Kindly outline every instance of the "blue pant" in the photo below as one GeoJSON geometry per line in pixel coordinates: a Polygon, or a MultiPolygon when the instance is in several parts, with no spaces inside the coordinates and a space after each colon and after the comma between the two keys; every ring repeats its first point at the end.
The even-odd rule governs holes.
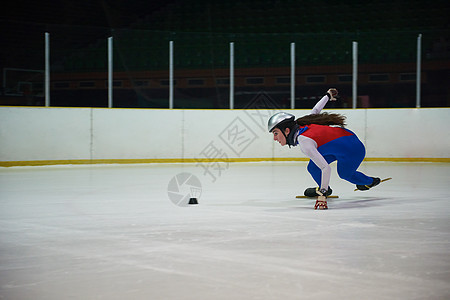
{"type": "MultiPolygon", "coordinates": [[[[339,177],[357,185],[369,185],[373,182],[372,178],[358,171],[357,170],[365,156],[365,148],[361,141],[357,137],[356,135],[344,136],[327,143],[319,147],[318,150],[329,164],[337,160],[337,170],[339,177]]],[[[319,186],[321,185],[321,170],[311,159],[307,168],[308,171],[319,186]]]]}

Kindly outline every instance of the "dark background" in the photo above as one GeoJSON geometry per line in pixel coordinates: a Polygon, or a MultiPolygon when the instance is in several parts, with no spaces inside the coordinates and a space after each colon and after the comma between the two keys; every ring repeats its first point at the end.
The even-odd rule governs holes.
{"type": "MultiPolygon", "coordinates": [[[[370,98],[370,105],[358,98],[358,107],[415,107],[415,40],[418,34],[423,34],[423,49],[422,102],[424,107],[450,106],[450,42],[449,27],[450,1],[395,0],[387,1],[335,1],[269,0],[209,1],[203,0],[141,1],[106,0],[98,1],[10,1],[0,12],[0,68],[14,68],[30,70],[43,70],[44,32],[51,32],[52,105],[65,106],[106,106],[106,89],[103,82],[106,70],[105,41],[108,36],[114,36],[114,78],[118,80],[114,90],[116,107],[167,107],[168,90],[163,83],[168,77],[168,40],[174,40],[176,45],[176,90],[177,108],[228,108],[228,85],[220,85],[216,82],[226,77],[228,66],[228,43],[236,40],[236,102],[238,107],[245,108],[261,95],[267,95],[276,106],[285,107],[289,105],[289,85],[269,83],[289,76],[289,42],[296,42],[296,77],[296,108],[308,107],[331,85],[340,89],[342,98],[340,104],[346,108],[351,102],[351,82],[339,82],[337,76],[351,74],[351,40],[360,40],[358,95],[370,98]],[[326,75],[325,82],[307,83],[312,77],[326,75]],[[387,77],[388,82],[370,82],[370,76],[387,77]],[[188,86],[191,79],[204,82],[204,86],[188,86]],[[400,76],[412,78],[408,81],[399,81],[400,76]],[[251,84],[262,79],[263,85],[251,84]]],[[[43,105],[42,73],[28,74],[8,71],[8,84],[2,89],[0,105],[43,105]],[[33,82],[32,90],[28,91],[26,86],[19,82],[33,82]]]]}

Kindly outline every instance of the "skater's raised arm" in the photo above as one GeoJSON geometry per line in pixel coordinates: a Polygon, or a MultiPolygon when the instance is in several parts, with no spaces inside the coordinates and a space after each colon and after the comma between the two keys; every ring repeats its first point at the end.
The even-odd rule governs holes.
{"type": "Polygon", "coordinates": [[[319,114],[324,107],[328,101],[334,101],[336,100],[335,96],[336,97],[338,93],[337,89],[331,88],[327,91],[327,94],[322,97],[316,104],[313,108],[311,112],[311,114],[319,114]]]}

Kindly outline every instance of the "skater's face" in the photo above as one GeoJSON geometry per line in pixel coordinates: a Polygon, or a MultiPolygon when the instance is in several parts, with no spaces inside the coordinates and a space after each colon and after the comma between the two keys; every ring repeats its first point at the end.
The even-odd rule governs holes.
{"type": "MultiPolygon", "coordinates": [[[[286,139],[281,130],[277,128],[276,128],[272,131],[274,138],[274,140],[280,143],[282,147],[283,146],[286,145],[286,139]]],[[[289,134],[290,130],[291,129],[287,128],[285,130],[286,137],[289,134]]]]}

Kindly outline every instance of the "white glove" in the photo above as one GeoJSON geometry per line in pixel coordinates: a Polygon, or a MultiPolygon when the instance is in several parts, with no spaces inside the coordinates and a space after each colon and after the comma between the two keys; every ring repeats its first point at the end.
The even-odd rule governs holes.
{"type": "Polygon", "coordinates": [[[315,210],[319,209],[320,210],[328,209],[327,202],[326,198],[327,200],[326,193],[327,192],[324,188],[324,190],[317,190],[316,193],[318,194],[318,198],[317,198],[315,206],[315,210]]]}
{"type": "Polygon", "coordinates": [[[323,210],[328,209],[327,203],[326,196],[318,196],[315,206],[315,210],[320,209],[318,210],[323,210]]]}
{"type": "Polygon", "coordinates": [[[333,88],[331,88],[327,91],[327,95],[329,96],[329,101],[334,101],[338,100],[336,98],[338,94],[338,93],[337,89],[333,88]]]}

